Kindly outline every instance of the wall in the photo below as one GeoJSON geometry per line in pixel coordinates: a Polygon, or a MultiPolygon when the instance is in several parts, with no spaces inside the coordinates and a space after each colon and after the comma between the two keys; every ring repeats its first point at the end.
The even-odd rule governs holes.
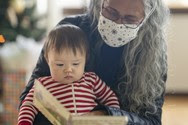
{"type": "Polygon", "coordinates": [[[169,68],[168,73],[167,88],[167,92],[170,93],[188,93],[188,13],[186,14],[172,14],[171,16],[170,23],[168,29],[168,56],[169,68]]]}

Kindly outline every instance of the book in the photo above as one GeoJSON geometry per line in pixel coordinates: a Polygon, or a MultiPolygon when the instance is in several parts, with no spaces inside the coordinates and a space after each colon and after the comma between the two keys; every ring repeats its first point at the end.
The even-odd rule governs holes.
{"type": "Polygon", "coordinates": [[[34,83],[35,85],[34,93],[33,102],[35,106],[53,125],[66,125],[69,123],[71,123],[71,125],[126,125],[128,121],[128,118],[125,116],[85,116],[87,115],[79,116],[71,115],[71,113],[61,104],[60,103],[40,82],[36,79],[34,83]]]}

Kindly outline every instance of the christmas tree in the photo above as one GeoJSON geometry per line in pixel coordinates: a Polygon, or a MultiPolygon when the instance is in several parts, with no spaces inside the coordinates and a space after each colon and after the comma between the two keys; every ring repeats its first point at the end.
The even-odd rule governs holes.
{"type": "Polygon", "coordinates": [[[36,1],[34,0],[0,0],[0,35],[3,35],[8,42],[14,42],[16,39],[17,35],[22,35],[25,37],[30,37],[38,41],[42,38],[46,30],[45,29],[45,28],[40,27],[38,23],[41,19],[45,17],[46,16],[41,17],[40,15],[40,18],[36,16],[36,1]]]}

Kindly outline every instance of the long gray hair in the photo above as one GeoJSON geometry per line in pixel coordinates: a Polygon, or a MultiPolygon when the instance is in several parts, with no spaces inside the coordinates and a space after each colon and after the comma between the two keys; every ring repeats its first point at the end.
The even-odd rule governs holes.
{"type": "MultiPolygon", "coordinates": [[[[151,7],[155,9],[148,19],[143,25],[139,31],[136,38],[134,40],[127,44],[124,50],[123,58],[124,62],[123,63],[123,70],[120,74],[118,82],[119,82],[118,92],[121,99],[122,107],[128,110],[139,114],[144,109],[150,109],[145,112],[145,115],[150,114],[156,113],[157,109],[156,100],[164,94],[165,90],[165,82],[166,82],[165,78],[167,71],[167,52],[165,30],[167,25],[166,25],[169,15],[169,10],[164,4],[161,0],[143,0],[144,5],[145,9],[145,15],[148,15],[151,10],[151,7]],[[127,104],[126,107],[122,105],[127,104]]],[[[93,23],[94,25],[98,21],[100,9],[101,9],[101,4],[103,0],[92,0],[88,11],[92,18],[93,23]]]]}

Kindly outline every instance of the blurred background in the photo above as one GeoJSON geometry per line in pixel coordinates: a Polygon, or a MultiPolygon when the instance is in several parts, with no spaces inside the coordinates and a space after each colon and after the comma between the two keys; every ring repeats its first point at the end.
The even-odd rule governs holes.
{"type": "MultiPolygon", "coordinates": [[[[66,16],[84,13],[89,5],[90,0],[0,0],[0,37],[4,36],[5,42],[0,42],[0,125],[13,125],[17,123],[19,96],[28,81],[32,71],[35,66],[42,47],[44,42],[45,37],[50,30],[62,19],[66,16]]],[[[170,7],[171,13],[170,21],[168,27],[167,39],[168,45],[168,61],[169,65],[167,87],[162,119],[163,125],[187,125],[188,121],[187,117],[188,115],[188,84],[187,80],[188,76],[188,36],[187,32],[188,28],[188,0],[164,0],[169,7],[170,7]]]]}

